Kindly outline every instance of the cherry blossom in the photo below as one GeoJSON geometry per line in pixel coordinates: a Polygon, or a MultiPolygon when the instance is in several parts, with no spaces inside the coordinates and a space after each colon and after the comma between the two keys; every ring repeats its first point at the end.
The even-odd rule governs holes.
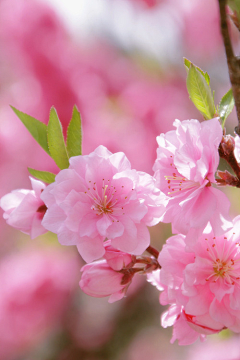
{"type": "Polygon", "coordinates": [[[150,236],[146,225],[150,226],[156,224],[164,210],[163,197],[155,187],[152,177],[145,173],[132,170],[129,162],[124,153],[117,153],[113,154],[104,147],[100,146],[90,155],[71,157],[69,169],[62,170],[56,177],[56,181],[48,186],[43,192],[41,196],[48,208],[42,223],[45,228],[57,234],[60,243],[64,245],[78,245],[78,250],[85,261],[89,262],[103,256],[105,252],[103,242],[106,238],[111,239],[114,248],[135,255],[139,255],[149,246],[150,236]]]}
{"type": "Polygon", "coordinates": [[[38,236],[47,232],[47,230],[40,224],[47,209],[46,206],[40,197],[42,191],[45,189],[46,185],[40,181],[30,177],[31,182],[33,190],[19,189],[21,190],[15,190],[1,198],[0,203],[1,208],[5,211],[3,216],[7,223],[13,227],[25,233],[30,235],[32,239],[38,236]]]}
{"type": "Polygon", "coordinates": [[[218,147],[222,137],[222,128],[217,118],[200,123],[198,120],[186,120],[181,122],[177,119],[174,123],[176,130],[170,131],[165,134],[161,134],[157,139],[159,146],[157,150],[157,158],[154,165],[155,177],[157,181],[157,185],[163,193],[169,196],[169,201],[166,207],[166,211],[163,217],[163,222],[172,222],[172,227],[174,233],[178,232],[187,235],[187,244],[192,244],[202,232],[209,220],[216,236],[219,236],[233,226],[228,215],[230,204],[226,196],[219,190],[211,186],[216,182],[214,177],[219,161],[218,147]]]}
{"type": "Polygon", "coordinates": [[[82,276],[79,284],[82,290],[88,295],[95,297],[105,297],[110,296],[108,301],[111,303],[121,299],[125,296],[127,289],[131,282],[134,273],[133,269],[118,271],[113,270],[108,264],[106,260],[100,260],[88,264],[82,267],[82,276]]]}
{"type": "MultiPolygon", "coordinates": [[[[169,238],[163,248],[159,255],[159,262],[162,266],[158,280],[159,286],[164,289],[160,296],[160,303],[163,305],[171,304],[169,310],[162,315],[162,323],[163,327],[174,325],[174,331],[172,341],[178,339],[180,345],[189,344],[196,340],[199,334],[207,335],[218,332],[226,328],[238,333],[240,332],[240,303],[239,299],[240,291],[240,215],[233,220],[233,229],[222,235],[217,238],[208,224],[203,234],[199,238],[196,244],[192,248],[192,252],[186,252],[185,236],[180,234],[169,238]],[[189,326],[194,332],[190,331],[189,326]]],[[[156,277],[149,276],[149,280],[156,286],[156,277]]]]}

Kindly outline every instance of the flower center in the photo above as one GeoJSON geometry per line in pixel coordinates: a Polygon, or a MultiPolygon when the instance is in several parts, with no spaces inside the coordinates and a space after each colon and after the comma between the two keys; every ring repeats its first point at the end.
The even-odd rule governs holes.
{"type": "Polygon", "coordinates": [[[124,204],[128,196],[123,197],[124,185],[119,189],[112,185],[111,184],[110,180],[107,180],[107,184],[105,184],[105,179],[103,179],[103,183],[99,191],[97,187],[96,182],[93,183],[89,180],[89,186],[84,193],[93,201],[91,208],[95,213],[96,215],[100,215],[105,214],[110,216],[113,215],[124,215],[123,208],[124,210],[124,204]]]}
{"type": "Polygon", "coordinates": [[[92,207],[93,210],[96,210],[99,215],[104,214],[102,213],[109,214],[113,213],[113,204],[106,194],[106,193],[108,186],[109,185],[105,185],[104,190],[103,196],[100,202],[95,201],[95,203],[92,207]]]}
{"type": "Polygon", "coordinates": [[[172,196],[172,194],[177,195],[182,191],[191,189],[197,186],[199,186],[199,184],[191,180],[189,180],[180,174],[172,173],[174,174],[170,175],[164,176],[167,181],[169,190],[168,195],[172,196]]]}
{"type": "Polygon", "coordinates": [[[212,280],[213,282],[217,282],[219,278],[223,278],[228,285],[233,285],[236,283],[240,286],[240,262],[239,243],[231,242],[233,241],[228,241],[226,237],[224,237],[224,243],[218,244],[214,242],[215,238],[212,239],[213,243],[206,249],[212,262],[213,270],[210,274],[205,280],[207,281],[212,280]]]}
{"type": "Polygon", "coordinates": [[[228,272],[232,270],[233,270],[234,261],[232,259],[231,263],[227,263],[218,259],[216,259],[216,261],[213,265],[213,269],[217,278],[220,277],[225,278],[223,277],[228,276],[228,272]]]}

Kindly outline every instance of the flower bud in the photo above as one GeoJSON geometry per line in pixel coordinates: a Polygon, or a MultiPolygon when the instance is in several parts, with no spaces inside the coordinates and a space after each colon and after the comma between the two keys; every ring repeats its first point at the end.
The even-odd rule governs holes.
{"type": "Polygon", "coordinates": [[[121,251],[114,248],[111,244],[111,240],[107,240],[104,245],[105,249],[105,253],[104,257],[106,260],[109,266],[114,270],[118,271],[124,268],[127,268],[130,264],[134,264],[136,259],[136,257],[127,253],[121,251]]]}
{"type": "Polygon", "coordinates": [[[105,297],[110,296],[109,301],[110,303],[114,302],[123,298],[129,285],[130,285],[133,276],[133,272],[127,270],[122,272],[114,271],[108,264],[105,260],[101,260],[94,262],[90,263],[82,267],[82,276],[79,284],[81,289],[88,295],[94,297],[105,297]]]}
{"type": "Polygon", "coordinates": [[[229,135],[225,135],[222,139],[221,144],[223,151],[225,155],[231,155],[229,154],[233,153],[235,146],[235,141],[233,136],[229,135]]]}

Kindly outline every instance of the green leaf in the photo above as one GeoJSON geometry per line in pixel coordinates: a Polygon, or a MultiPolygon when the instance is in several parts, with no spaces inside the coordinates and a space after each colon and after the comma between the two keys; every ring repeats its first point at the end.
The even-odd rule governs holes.
{"type": "Polygon", "coordinates": [[[222,123],[222,127],[224,127],[227,117],[229,116],[233,109],[235,102],[234,103],[234,98],[232,93],[232,89],[230,89],[222,98],[219,104],[219,115],[221,119],[222,123]]]}
{"type": "Polygon", "coordinates": [[[215,107],[212,94],[211,89],[206,80],[204,76],[197,70],[193,64],[191,64],[188,72],[187,81],[187,87],[190,98],[199,111],[202,113],[205,119],[212,119],[215,114],[215,107]]]}
{"type": "Polygon", "coordinates": [[[48,147],[47,134],[47,125],[36,119],[18,110],[12,106],[11,107],[12,109],[25,126],[31,134],[33,137],[44,150],[50,155],[50,152],[48,147]]]}
{"type": "Polygon", "coordinates": [[[206,81],[209,86],[210,84],[210,78],[208,73],[206,71],[204,74],[204,71],[202,69],[195,65],[189,60],[185,58],[184,59],[184,64],[187,70],[188,71],[191,65],[191,64],[202,74],[206,81]]]}
{"type": "Polygon", "coordinates": [[[49,184],[54,182],[55,181],[55,177],[56,175],[50,172],[45,171],[41,171],[30,168],[28,168],[29,173],[36,178],[49,184]]]}
{"type": "Polygon", "coordinates": [[[51,156],[57,165],[60,169],[64,169],[69,167],[69,161],[67,152],[65,144],[62,130],[62,126],[59,119],[56,111],[54,107],[52,107],[50,111],[49,124],[48,122],[47,131],[48,145],[51,156]]]}
{"type": "Polygon", "coordinates": [[[240,0],[228,0],[228,4],[231,8],[232,10],[238,12],[236,13],[240,13],[240,0]]]}
{"type": "Polygon", "coordinates": [[[73,110],[72,117],[68,127],[67,134],[67,149],[69,157],[80,155],[82,155],[82,135],[81,118],[80,114],[76,106],[76,104],[73,108],[73,110]]]}

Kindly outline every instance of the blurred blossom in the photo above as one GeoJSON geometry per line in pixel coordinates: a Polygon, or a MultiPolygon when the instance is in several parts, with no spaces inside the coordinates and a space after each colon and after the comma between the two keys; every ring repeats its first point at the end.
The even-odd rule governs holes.
{"type": "Polygon", "coordinates": [[[79,348],[93,350],[99,347],[107,342],[111,337],[115,328],[116,324],[116,318],[121,308],[121,303],[117,302],[113,304],[108,303],[107,299],[95,298],[90,297],[82,293],[78,301],[79,305],[74,311],[74,315],[69,322],[69,330],[73,339],[79,348]]]}
{"type": "Polygon", "coordinates": [[[187,360],[200,360],[204,359],[211,360],[239,360],[240,358],[239,336],[233,336],[230,338],[226,339],[219,337],[214,339],[210,339],[203,343],[194,345],[190,348],[186,357],[187,360]]]}
{"type": "Polygon", "coordinates": [[[184,0],[180,1],[174,1],[176,11],[178,11],[182,21],[182,32],[181,36],[183,41],[183,50],[186,57],[191,53],[194,59],[198,59],[198,61],[205,61],[209,62],[214,60],[220,51],[223,56],[223,46],[219,24],[219,10],[217,1],[201,0],[194,1],[190,0],[184,0]]]}
{"type": "Polygon", "coordinates": [[[40,249],[22,251],[5,257],[0,264],[0,280],[1,284],[0,313],[0,358],[5,360],[14,359],[18,356],[31,348],[47,336],[56,325],[60,326],[64,313],[68,308],[79,274],[79,270],[76,257],[72,255],[55,250],[48,251],[40,249]]]}
{"type": "Polygon", "coordinates": [[[168,339],[164,335],[159,328],[155,327],[150,327],[143,330],[138,333],[133,340],[127,350],[124,354],[119,360],[144,360],[148,359],[155,360],[171,360],[175,359],[174,353],[174,349],[168,346],[168,339]]]}

